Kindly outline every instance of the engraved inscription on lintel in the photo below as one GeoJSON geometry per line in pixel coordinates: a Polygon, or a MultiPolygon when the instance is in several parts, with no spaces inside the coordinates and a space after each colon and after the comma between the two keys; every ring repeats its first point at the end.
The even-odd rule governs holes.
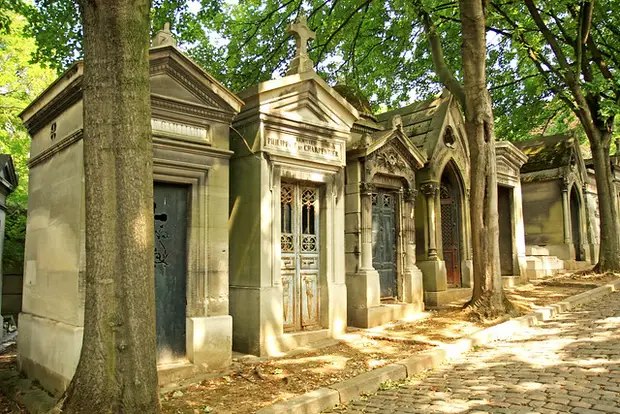
{"type": "Polygon", "coordinates": [[[295,156],[306,155],[322,158],[333,161],[342,161],[342,144],[338,143],[334,143],[304,138],[300,138],[293,136],[286,136],[281,138],[277,138],[272,136],[267,136],[265,142],[266,149],[272,148],[295,156]]]}
{"type": "Polygon", "coordinates": [[[151,119],[152,130],[154,131],[194,138],[209,142],[210,138],[207,129],[190,125],[173,122],[157,119],[151,119]]]}

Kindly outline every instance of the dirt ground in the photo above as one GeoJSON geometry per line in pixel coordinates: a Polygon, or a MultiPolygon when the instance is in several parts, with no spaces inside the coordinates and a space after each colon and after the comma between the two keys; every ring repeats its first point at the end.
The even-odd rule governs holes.
{"type": "MultiPolygon", "coordinates": [[[[0,372],[15,369],[16,361],[15,363],[16,357],[17,347],[15,343],[13,343],[3,350],[0,354],[0,372]]],[[[27,413],[26,409],[0,392],[0,414],[16,414],[27,413]]]]}
{"type": "MultiPolygon", "coordinates": [[[[343,380],[402,359],[433,346],[451,342],[489,326],[502,322],[502,319],[485,323],[469,321],[466,313],[461,311],[462,303],[458,303],[421,313],[412,320],[397,322],[373,329],[361,330],[352,329],[342,338],[324,344],[320,347],[304,352],[296,352],[280,358],[265,359],[236,357],[229,375],[199,382],[179,391],[164,394],[161,401],[164,413],[170,414],[203,413],[234,414],[254,412],[261,408],[343,380]]],[[[521,312],[526,313],[536,308],[558,302],[566,298],[617,279],[620,275],[596,275],[581,273],[557,276],[540,283],[508,289],[506,293],[521,312]]],[[[11,346],[0,354],[0,370],[15,368],[15,346],[11,346]]],[[[0,414],[11,413],[25,413],[26,411],[0,394],[0,414]]]]}

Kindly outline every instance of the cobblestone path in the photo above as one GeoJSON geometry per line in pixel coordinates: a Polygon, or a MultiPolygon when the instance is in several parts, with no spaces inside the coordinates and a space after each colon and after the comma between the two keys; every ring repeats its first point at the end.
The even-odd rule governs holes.
{"type": "Polygon", "coordinates": [[[537,326],[523,330],[509,340],[497,342],[481,347],[422,377],[404,381],[365,399],[349,403],[347,408],[330,411],[334,413],[472,413],[480,412],[499,413],[574,413],[583,414],[620,413],[620,292],[611,295],[537,326]]]}

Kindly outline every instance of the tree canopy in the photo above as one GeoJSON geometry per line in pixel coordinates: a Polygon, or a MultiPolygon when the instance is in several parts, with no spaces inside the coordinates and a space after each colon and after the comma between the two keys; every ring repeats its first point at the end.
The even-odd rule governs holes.
{"type": "MultiPolygon", "coordinates": [[[[460,54],[460,19],[458,3],[429,0],[415,3],[402,0],[375,1],[307,0],[225,2],[221,0],[205,0],[187,3],[179,0],[156,0],[152,8],[152,30],[158,30],[167,21],[172,22],[172,30],[188,53],[201,65],[235,92],[285,72],[286,64],[293,56],[293,45],[286,33],[286,25],[299,14],[305,14],[317,37],[309,49],[310,56],[317,64],[317,72],[331,83],[345,82],[366,94],[375,108],[392,108],[439,92],[442,88],[433,69],[430,50],[420,17],[420,7],[427,11],[439,31],[447,64],[454,69],[455,77],[462,81],[460,54]]],[[[519,140],[537,133],[555,133],[581,129],[566,98],[566,86],[557,80],[560,63],[553,55],[551,47],[522,2],[498,0],[490,3],[487,21],[488,39],[487,83],[493,97],[498,139],[519,140]]],[[[30,21],[29,29],[39,45],[33,59],[60,71],[81,56],[81,26],[76,1],[60,2],[41,0],[23,8],[30,21]]],[[[590,39],[594,40],[611,73],[617,73],[620,18],[610,11],[619,8],[618,0],[602,0],[592,3],[590,39]]],[[[575,16],[581,3],[568,0],[544,1],[536,2],[542,16],[559,40],[562,48],[569,49],[576,39],[571,34],[580,21],[575,16]]],[[[579,62],[592,65],[592,79],[583,79],[584,89],[601,91],[603,114],[619,113],[618,100],[611,91],[619,82],[602,75],[589,46],[579,62]]]]}
{"type": "Polygon", "coordinates": [[[28,36],[24,31],[26,24],[26,18],[4,8],[0,16],[4,16],[6,24],[0,30],[0,59],[3,69],[0,73],[0,152],[11,154],[19,177],[19,186],[8,200],[25,208],[27,203],[27,187],[28,177],[27,162],[29,157],[30,139],[18,116],[21,111],[46,87],[54,80],[56,74],[51,70],[47,69],[40,65],[30,63],[31,55],[37,51],[34,39],[28,36]]]}

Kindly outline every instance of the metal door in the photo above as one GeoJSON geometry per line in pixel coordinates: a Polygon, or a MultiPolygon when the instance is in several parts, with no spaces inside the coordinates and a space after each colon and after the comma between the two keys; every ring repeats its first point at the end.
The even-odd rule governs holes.
{"type": "Polygon", "coordinates": [[[319,193],[317,187],[305,184],[282,182],[281,187],[281,274],[283,290],[283,309],[284,329],[288,331],[316,329],[320,328],[319,309],[319,258],[320,248],[319,225],[319,193]]]}
{"type": "Polygon", "coordinates": [[[571,225],[572,241],[574,245],[575,253],[575,260],[580,261],[584,260],[581,253],[581,233],[580,206],[574,185],[570,193],[570,213],[571,225]]]}
{"type": "Polygon", "coordinates": [[[512,212],[511,189],[502,186],[498,186],[498,204],[499,234],[500,238],[499,243],[501,275],[513,275],[513,257],[512,212]]]}
{"type": "Polygon", "coordinates": [[[398,296],[397,274],[396,259],[397,258],[395,212],[395,208],[396,194],[384,191],[380,191],[372,196],[372,235],[373,257],[373,267],[379,273],[381,297],[386,298],[390,297],[394,298],[398,296]]]}
{"type": "Polygon", "coordinates": [[[442,248],[447,274],[447,284],[451,287],[460,287],[461,283],[460,276],[460,240],[458,232],[459,224],[458,206],[456,202],[456,198],[452,192],[454,187],[442,182],[440,190],[441,212],[442,248]]]}
{"type": "Polygon", "coordinates": [[[186,327],[187,233],[188,186],[155,182],[154,186],[155,276],[156,320],[157,358],[159,363],[166,363],[184,359],[186,355],[186,327]]]}

